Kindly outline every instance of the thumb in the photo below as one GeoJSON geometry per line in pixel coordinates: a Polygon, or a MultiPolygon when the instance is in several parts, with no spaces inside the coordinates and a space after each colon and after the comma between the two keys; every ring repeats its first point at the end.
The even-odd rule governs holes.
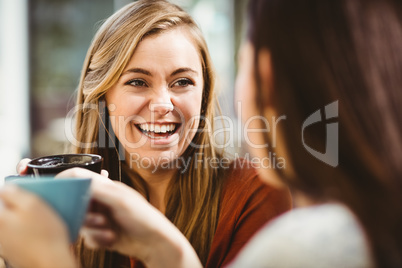
{"type": "Polygon", "coordinates": [[[27,173],[27,164],[32,160],[28,158],[25,158],[21,160],[17,165],[16,170],[19,175],[23,175],[27,173]]]}
{"type": "Polygon", "coordinates": [[[107,170],[103,169],[102,169],[100,174],[103,176],[107,177],[108,179],[109,175],[109,172],[107,170]]]}

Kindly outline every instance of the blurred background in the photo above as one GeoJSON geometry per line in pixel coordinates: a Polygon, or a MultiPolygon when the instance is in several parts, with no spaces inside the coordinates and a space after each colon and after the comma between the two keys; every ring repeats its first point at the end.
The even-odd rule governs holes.
{"type": "MultiPolygon", "coordinates": [[[[0,132],[0,178],[16,173],[15,168],[20,159],[27,157],[32,158],[52,154],[65,153],[66,137],[66,122],[65,117],[75,104],[75,92],[84,58],[93,36],[104,19],[126,4],[133,1],[125,0],[0,0],[0,121],[2,128],[0,132]]],[[[219,77],[217,86],[220,96],[219,100],[224,114],[234,119],[235,113],[233,106],[234,79],[236,68],[236,52],[240,43],[243,24],[242,20],[247,0],[170,0],[189,12],[200,26],[206,38],[219,77]]],[[[235,127],[238,121],[234,121],[235,127]]]]}

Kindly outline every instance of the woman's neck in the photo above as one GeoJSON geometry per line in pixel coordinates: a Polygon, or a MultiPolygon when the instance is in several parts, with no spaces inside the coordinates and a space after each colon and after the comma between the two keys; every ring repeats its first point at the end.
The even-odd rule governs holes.
{"type": "Polygon", "coordinates": [[[316,201],[307,195],[299,191],[294,191],[293,194],[294,206],[297,207],[306,207],[316,205],[322,203],[316,201]]]}
{"type": "Polygon", "coordinates": [[[156,208],[164,214],[166,209],[165,197],[168,186],[176,171],[171,169],[163,170],[141,169],[136,171],[141,177],[145,182],[149,196],[149,202],[156,208]]]}

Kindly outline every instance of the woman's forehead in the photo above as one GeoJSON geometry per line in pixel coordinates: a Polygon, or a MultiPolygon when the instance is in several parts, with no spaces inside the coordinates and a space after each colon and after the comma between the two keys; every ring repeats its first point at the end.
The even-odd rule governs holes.
{"type": "Polygon", "coordinates": [[[192,40],[190,40],[189,35],[184,33],[181,29],[174,29],[172,30],[166,31],[146,37],[139,43],[135,51],[126,68],[139,67],[143,68],[147,66],[155,68],[162,66],[173,68],[189,68],[198,72],[202,72],[200,53],[192,40]]]}

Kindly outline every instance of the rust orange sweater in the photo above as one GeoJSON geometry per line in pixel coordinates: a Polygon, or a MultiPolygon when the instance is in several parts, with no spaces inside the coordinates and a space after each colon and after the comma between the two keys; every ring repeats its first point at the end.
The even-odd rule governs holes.
{"type": "Polygon", "coordinates": [[[290,194],[288,190],[279,190],[263,183],[259,178],[256,170],[246,166],[251,163],[248,163],[239,160],[234,162],[232,170],[226,181],[222,191],[221,198],[220,215],[215,235],[212,244],[206,267],[220,267],[229,263],[252,236],[258,230],[269,221],[279,215],[291,209],[292,204],[290,194]],[[243,162],[244,166],[240,167],[243,162]]]}

